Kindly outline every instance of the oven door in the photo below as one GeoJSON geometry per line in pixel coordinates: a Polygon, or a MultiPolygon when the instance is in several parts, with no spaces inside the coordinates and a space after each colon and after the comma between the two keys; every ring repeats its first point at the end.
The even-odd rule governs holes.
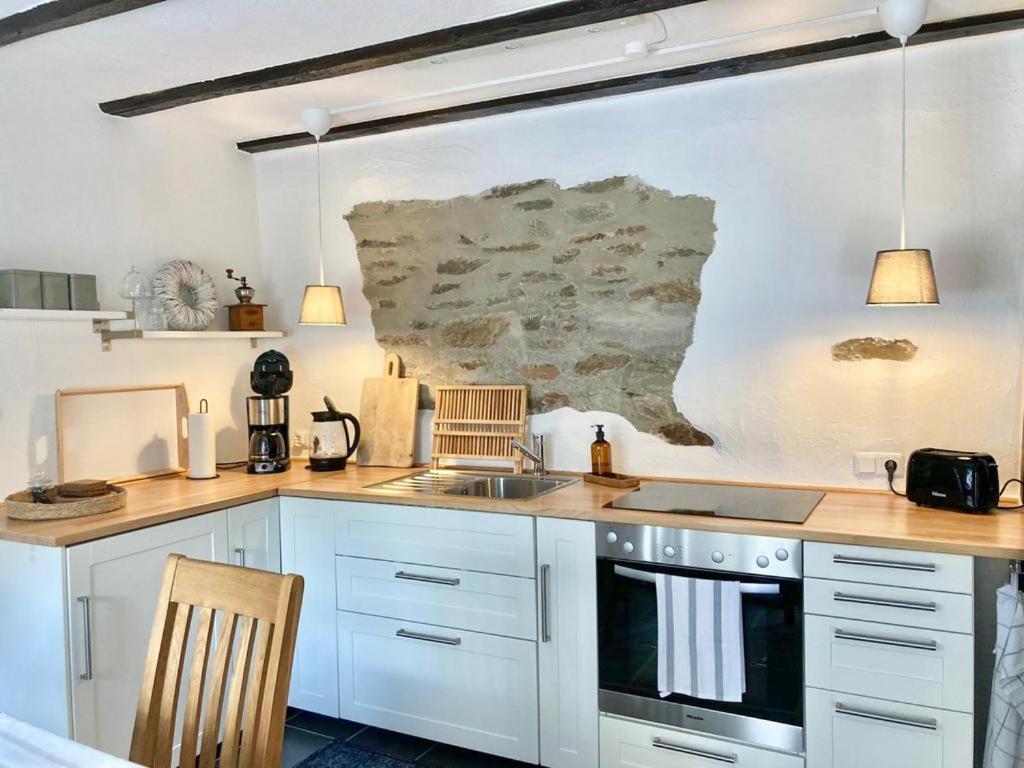
{"type": "Polygon", "coordinates": [[[601,711],[657,722],[796,753],[803,752],[803,641],[802,582],[798,580],[764,578],[748,575],[597,558],[598,584],[599,675],[601,711]],[[746,690],[740,702],[722,702],[677,694],[661,697],[658,690],[658,614],[654,573],[723,581],[740,581],[744,586],[742,603],[746,690]]]}

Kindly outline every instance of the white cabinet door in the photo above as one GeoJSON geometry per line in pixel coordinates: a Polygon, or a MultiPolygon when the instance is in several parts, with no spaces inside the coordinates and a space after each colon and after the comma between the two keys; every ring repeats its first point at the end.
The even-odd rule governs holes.
{"type": "Polygon", "coordinates": [[[341,685],[341,716],[354,721],[535,764],[538,756],[538,732],[536,646],[535,642],[338,611],[338,649],[341,685]]]}
{"type": "Polygon", "coordinates": [[[281,529],[281,571],[303,576],[305,583],[291,681],[289,703],[293,706],[333,717],[339,717],[336,621],[335,556],[334,549],[336,501],[282,497],[280,501],[281,529]]]}
{"type": "Polygon", "coordinates": [[[279,499],[272,498],[228,509],[229,540],[231,563],[242,566],[281,573],[279,499]]]}
{"type": "Polygon", "coordinates": [[[595,525],[590,522],[544,518],[537,518],[537,537],[540,641],[538,647],[540,706],[540,744],[542,765],[552,768],[595,768],[598,764],[598,684],[595,525]]]}
{"type": "Polygon", "coordinates": [[[160,584],[166,559],[171,553],[201,560],[227,562],[227,514],[218,511],[67,548],[70,643],[75,740],[111,754],[127,758],[160,584]]]}
{"type": "Polygon", "coordinates": [[[806,750],[807,768],[964,768],[973,764],[973,719],[971,715],[807,688],[806,750]]]}

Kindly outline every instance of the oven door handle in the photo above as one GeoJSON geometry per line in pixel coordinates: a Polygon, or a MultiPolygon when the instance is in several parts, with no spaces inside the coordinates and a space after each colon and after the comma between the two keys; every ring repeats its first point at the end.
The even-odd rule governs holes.
{"type": "Polygon", "coordinates": [[[711,752],[668,742],[658,737],[653,737],[652,742],[652,748],[665,750],[728,764],[735,764],[739,762],[739,757],[735,754],[724,754],[711,752]]]}

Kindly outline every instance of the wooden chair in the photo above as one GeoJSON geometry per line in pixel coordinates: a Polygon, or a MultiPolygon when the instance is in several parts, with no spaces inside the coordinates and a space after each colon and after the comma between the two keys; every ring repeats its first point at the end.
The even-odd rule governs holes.
{"type": "Polygon", "coordinates": [[[219,758],[221,768],[279,768],[287,700],[303,587],[303,578],[193,560],[173,554],[167,559],[152,632],[131,744],[130,760],[150,768],[170,768],[182,675],[188,674],[179,765],[183,768],[215,768],[219,732],[224,734],[219,758]],[[189,667],[184,665],[192,622],[198,622],[189,667]],[[213,634],[217,633],[212,670],[208,672],[213,634]],[[197,764],[196,757],[201,734],[202,747],[197,764]]]}

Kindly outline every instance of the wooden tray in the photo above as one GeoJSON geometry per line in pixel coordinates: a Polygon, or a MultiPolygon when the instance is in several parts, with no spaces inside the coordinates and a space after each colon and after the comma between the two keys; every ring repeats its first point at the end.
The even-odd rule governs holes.
{"type": "Polygon", "coordinates": [[[619,489],[634,488],[640,486],[640,478],[618,473],[608,475],[597,475],[588,473],[583,476],[585,482],[597,484],[619,489]]]}
{"type": "Polygon", "coordinates": [[[13,519],[38,521],[62,519],[68,519],[109,512],[126,506],[127,492],[123,487],[111,486],[111,491],[101,496],[82,498],[58,497],[57,501],[51,504],[33,502],[29,491],[21,491],[6,497],[4,511],[7,517],[13,519]]]}

